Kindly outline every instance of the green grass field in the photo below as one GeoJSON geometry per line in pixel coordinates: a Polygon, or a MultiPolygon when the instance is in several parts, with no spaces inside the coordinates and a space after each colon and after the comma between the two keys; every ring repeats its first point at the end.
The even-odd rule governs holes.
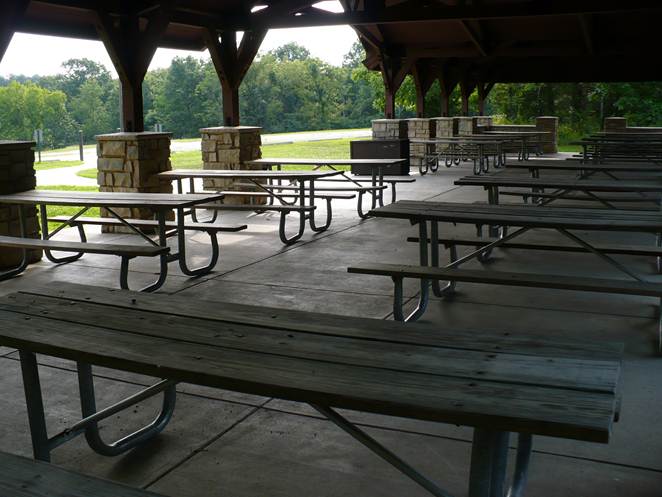
{"type": "MultiPolygon", "coordinates": [[[[37,189],[44,190],[73,191],[98,191],[98,187],[94,186],[55,185],[49,185],[42,187],[37,187],[37,189]]],[[[54,216],[52,217],[63,215],[73,216],[81,209],[77,207],[61,206],[48,206],[48,217],[54,216]]],[[[100,212],[99,208],[91,208],[86,212],[85,216],[94,217],[100,217],[100,212]]],[[[59,226],[61,223],[49,223],[49,229],[52,230],[59,226]]]]}
{"type": "Polygon", "coordinates": [[[40,162],[35,162],[35,171],[54,169],[61,168],[78,166],[84,163],[81,161],[44,161],[40,162]]]}

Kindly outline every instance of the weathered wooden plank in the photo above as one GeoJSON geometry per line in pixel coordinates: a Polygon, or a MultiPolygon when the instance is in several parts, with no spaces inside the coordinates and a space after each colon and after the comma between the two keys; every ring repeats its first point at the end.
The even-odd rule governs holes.
{"type": "Polygon", "coordinates": [[[157,494],[143,490],[131,488],[127,486],[71,472],[50,464],[0,452],[0,465],[2,472],[0,479],[0,496],[6,497],[159,497],[157,494]]]}
{"type": "Polygon", "coordinates": [[[115,331],[99,326],[79,325],[49,317],[17,317],[17,313],[2,311],[0,315],[0,344],[92,364],[207,386],[375,413],[509,431],[523,432],[601,442],[608,441],[616,405],[616,396],[612,394],[523,385],[504,385],[483,380],[469,380],[403,371],[349,365],[229,349],[177,340],[148,337],[139,334],[115,331]]]}
{"type": "MultiPolygon", "coordinates": [[[[349,335],[340,336],[274,327],[269,316],[262,317],[263,326],[247,325],[240,319],[215,320],[204,317],[183,317],[169,313],[144,311],[135,307],[110,314],[107,305],[68,301],[63,299],[18,294],[0,301],[0,309],[20,313],[27,316],[56,316],[58,320],[87,325],[96,325],[99,315],[106,315],[104,327],[119,331],[134,332],[136,321],[141,322],[139,334],[242,350],[344,364],[415,372],[497,382],[568,388],[574,390],[613,392],[616,387],[615,363],[608,361],[511,354],[507,352],[492,352],[460,350],[437,346],[408,344],[403,355],[403,344],[385,340],[375,341],[349,335]],[[483,375],[486,368],[491,372],[488,378],[483,375]]],[[[338,328],[346,318],[339,318],[337,324],[338,328]]],[[[314,331],[315,324],[307,323],[314,331]]]]}
{"type": "Polygon", "coordinates": [[[535,287],[570,290],[658,297],[662,297],[662,284],[655,282],[647,282],[598,278],[580,277],[565,275],[551,275],[543,274],[461,269],[374,263],[347,268],[349,273],[380,275],[392,275],[413,278],[461,281],[465,282],[508,285],[512,286],[535,287]]]}
{"type": "Polygon", "coordinates": [[[93,242],[77,242],[54,240],[47,240],[4,236],[0,236],[0,246],[19,248],[41,249],[48,250],[70,252],[80,252],[102,254],[106,255],[145,256],[157,256],[169,252],[169,247],[160,247],[149,245],[135,245],[105,244],[93,242]]]}
{"type": "MultiPolygon", "coordinates": [[[[237,232],[247,229],[247,225],[221,225],[214,223],[184,223],[184,230],[214,231],[229,232],[237,232]]],[[[124,224],[120,220],[113,218],[98,218],[81,216],[76,219],[73,224],[110,225],[116,226],[124,224]]],[[[132,226],[141,228],[146,227],[158,227],[158,221],[135,219],[126,219],[132,226]]],[[[69,222],[70,216],[55,216],[49,218],[49,222],[69,222]]],[[[173,229],[178,227],[177,221],[165,221],[166,228],[173,229]]]]}
{"type": "Polygon", "coordinates": [[[199,169],[191,170],[180,169],[176,170],[163,172],[158,174],[158,178],[171,180],[180,179],[196,178],[219,179],[240,179],[244,178],[259,179],[283,179],[302,180],[306,181],[333,176],[341,174],[341,171],[280,171],[258,170],[225,170],[199,169]]]}
{"type": "Polygon", "coordinates": [[[510,176],[501,174],[490,176],[467,176],[457,180],[453,183],[460,186],[486,186],[536,188],[549,188],[601,192],[662,192],[662,182],[654,181],[603,180],[549,177],[543,178],[529,178],[521,176],[510,176]]]}
{"type": "Polygon", "coordinates": [[[0,203],[13,204],[39,204],[69,206],[82,206],[152,208],[182,208],[201,203],[222,200],[223,196],[219,194],[176,194],[105,192],[60,191],[38,190],[31,190],[24,192],[0,195],[0,203]]]}
{"type": "Polygon", "coordinates": [[[270,166],[281,165],[298,165],[321,166],[360,165],[373,165],[376,167],[395,165],[405,162],[407,159],[399,158],[391,159],[387,158],[381,159],[337,159],[315,158],[262,158],[246,162],[252,165],[266,165],[270,166]]]}
{"type": "Polygon", "coordinates": [[[36,287],[20,292],[27,295],[57,297],[66,302],[91,302],[113,306],[120,312],[137,307],[147,311],[178,316],[203,316],[208,319],[224,321],[239,321],[247,325],[260,325],[268,318],[271,327],[342,337],[347,336],[372,340],[385,340],[391,343],[433,346],[485,352],[506,351],[511,354],[542,355],[552,355],[556,357],[592,357],[596,359],[618,360],[623,352],[622,344],[607,341],[601,342],[576,340],[566,341],[557,339],[533,338],[526,336],[514,336],[509,331],[497,332],[478,330],[455,330],[437,326],[417,323],[401,323],[393,321],[354,317],[350,319],[336,315],[240,304],[208,302],[195,299],[182,299],[176,296],[144,294],[62,282],[54,286],[36,287]]]}

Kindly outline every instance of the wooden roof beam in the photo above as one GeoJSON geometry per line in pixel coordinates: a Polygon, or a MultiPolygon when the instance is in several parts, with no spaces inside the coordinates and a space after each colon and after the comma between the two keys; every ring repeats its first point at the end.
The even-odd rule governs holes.
{"type": "Polygon", "coordinates": [[[484,36],[483,30],[482,30],[478,21],[474,21],[474,26],[470,25],[469,21],[459,20],[458,22],[461,26],[467,35],[469,39],[474,45],[479,54],[484,57],[489,56],[485,45],[484,36]]]}
{"type": "Polygon", "coordinates": [[[580,14],[578,17],[579,22],[582,33],[585,48],[588,55],[595,55],[594,32],[594,24],[592,16],[584,14],[580,14]]]}
{"type": "Polygon", "coordinates": [[[0,61],[2,60],[13,37],[18,20],[22,17],[29,4],[29,0],[4,0],[0,5],[0,61]]]}

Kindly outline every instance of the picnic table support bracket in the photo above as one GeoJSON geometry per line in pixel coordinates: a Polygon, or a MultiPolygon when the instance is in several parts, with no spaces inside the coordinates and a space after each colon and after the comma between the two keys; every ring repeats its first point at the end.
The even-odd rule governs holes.
{"type": "Polygon", "coordinates": [[[84,433],[91,448],[102,455],[113,456],[120,454],[151,438],[161,432],[171,419],[176,399],[175,382],[165,380],[100,411],[96,411],[92,370],[89,364],[78,363],[78,379],[83,419],[49,439],[46,426],[44,406],[37,362],[35,353],[19,350],[20,359],[34,458],[41,461],[50,462],[50,454],[53,449],[84,433]],[[151,424],[112,444],[107,444],[101,440],[97,423],[111,416],[161,392],[165,393],[161,412],[151,424]]]}
{"type": "MultiPolygon", "coordinates": [[[[185,215],[183,209],[177,209],[177,227],[178,253],[174,255],[178,260],[181,271],[186,275],[192,277],[198,277],[210,273],[217,264],[219,257],[218,231],[207,230],[208,237],[210,237],[212,252],[208,265],[193,269],[189,268],[186,259],[186,241],[184,225],[185,215]]],[[[165,234],[165,218],[162,213],[159,213],[159,234],[165,234]]],[[[163,239],[160,244],[165,246],[165,239],[163,239]]]]}
{"type": "MultiPolygon", "coordinates": [[[[309,213],[309,224],[312,231],[316,233],[324,232],[330,227],[332,220],[332,207],[331,198],[326,198],[326,217],[325,224],[321,226],[316,226],[315,216],[315,212],[314,210],[309,213]]],[[[309,182],[309,199],[310,205],[315,205],[315,182],[311,179],[309,182]]],[[[300,191],[304,193],[300,197],[300,205],[305,206],[305,185],[303,182],[299,185],[300,191]]]]}
{"type": "MultiPolygon", "coordinates": [[[[154,242],[151,238],[148,237],[138,229],[130,225],[115,213],[109,209],[110,213],[122,222],[127,224],[133,230],[148,240],[152,245],[166,247],[167,245],[167,238],[165,224],[165,212],[159,211],[157,215],[159,225],[158,228],[159,243],[154,242]]],[[[155,291],[163,286],[167,278],[169,258],[168,254],[161,254],[159,257],[159,271],[157,280],[153,283],[142,288],[140,291],[148,293],[155,291]]],[[[120,288],[124,290],[130,290],[128,279],[129,271],[129,263],[132,258],[127,256],[122,256],[120,270],[120,288]]],[[[181,236],[182,230],[178,230],[178,235],[181,236]]]]}
{"type": "MultiPolygon", "coordinates": [[[[49,230],[48,223],[47,206],[44,204],[39,204],[40,219],[42,234],[42,238],[45,240],[49,240],[59,232],[68,226],[73,226],[73,222],[79,217],[86,213],[90,209],[86,207],[82,209],[68,220],[68,221],[57,228],[51,233],[49,230]]],[[[84,252],[79,252],[70,256],[60,258],[53,256],[51,250],[45,249],[43,251],[48,260],[55,264],[64,264],[73,262],[80,259],[84,254],[84,252]]],[[[78,230],[81,243],[82,242],[86,242],[87,238],[83,226],[78,223],[76,226],[78,230]]],[[[20,216],[23,220],[23,211],[21,207],[20,216]]]]}
{"type": "MultiPolygon", "coordinates": [[[[407,322],[418,320],[426,311],[429,300],[430,281],[423,279],[420,282],[420,290],[417,307],[409,316],[405,317],[403,309],[404,301],[403,277],[393,277],[394,287],[394,291],[393,312],[395,320],[407,322]]],[[[427,229],[427,225],[425,221],[419,221],[419,235],[420,239],[419,246],[419,257],[421,265],[428,266],[428,249],[427,245],[428,241],[427,229]]]]}
{"type": "Polygon", "coordinates": [[[334,410],[329,407],[316,404],[310,404],[313,408],[375,454],[411,479],[430,493],[436,497],[453,497],[449,493],[442,489],[409,465],[409,464],[402,459],[334,410]]]}
{"type": "MultiPolygon", "coordinates": [[[[439,267],[439,231],[438,222],[434,221],[431,221],[430,234],[430,251],[431,265],[434,267],[439,267]]],[[[439,280],[434,280],[431,282],[433,294],[437,297],[445,297],[453,294],[455,289],[456,283],[455,281],[448,281],[445,287],[441,288],[439,280]]],[[[457,259],[457,250],[455,246],[451,246],[450,249],[450,257],[452,263],[457,259]]]]}
{"type": "MultiPolygon", "coordinates": [[[[0,281],[10,279],[20,274],[27,268],[29,264],[28,249],[22,247],[21,252],[21,261],[16,267],[0,273],[0,281]]],[[[18,207],[19,211],[19,233],[21,238],[26,237],[26,230],[24,213],[23,206],[19,205],[18,207]]]]}

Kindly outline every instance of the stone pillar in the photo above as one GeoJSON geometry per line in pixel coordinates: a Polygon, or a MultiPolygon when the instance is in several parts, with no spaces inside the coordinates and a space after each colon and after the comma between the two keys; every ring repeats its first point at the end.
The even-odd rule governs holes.
{"type": "Polygon", "coordinates": [[[403,119],[380,119],[372,121],[372,140],[389,140],[408,139],[408,129],[407,120],[403,119]]]}
{"type": "MultiPolygon", "coordinates": [[[[432,119],[424,118],[414,118],[406,120],[408,128],[408,136],[409,140],[420,139],[426,139],[435,138],[436,134],[436,124],[432,119]]],[[[426,148],[426,144],[410,143],[410,165],[417,167],[423,164],[426,148]]]]}
{"type": "Polygon", "coordinates": [[[456,135],[460,136],[473,134],[473,118],[468,116],[457,116],[453,117],[454,121],[454,130],[456,135]]]}
{"type": "Polygon", "coordinates": [[[554,116],[540,116],[536,118],[536,130],[551,133],[542,138],[543,142],[542,149],[543,153],[554,154],[558,152],[558,136],[559,118],[554,116]]]}
{"type": "Polygon", "coordinates": [[[627,132],[627,119],[622,117],[609,117],[604,119],[604,131],[608,133],[611,132],[627,132]]]}
{"type": "Polygon", "coordinates": [[[438,117],[436,118],[432,118],[431,120],[435,128],[435,137],[439,138],[450,137],[454,136],[454,123],[453,118],[449,117],[438,117]]]}
{"type": "MultiPolygon", "coordinates": [[[[202,139],[201,145],[202,149],[203,169],[240,170],[263,169],[263,166],[251,166],[244,162],[261,158],[261,127],[245,126],[235,127],[214,127],[201,129],[202,139]]],[[[204,180],[204,188],[209,190],[220,191],[241,190],[245,191],[258,190],[257,187],[234,186],[235,180],[204,180]]],[[[229,197],[223,200],[225,204],[238,204],[261,203],[261,199],[245,197],[229,197]]]]}
{"type": "Polygon", "coordinates": [[[483,132],[481,131],[489,130],[493,124],[493,116],[472,116],[472,134],[477,134],[483,132]]]}
{"type": "MultiPolygon", "coordinates": [[[[34,142],[0,141],[0,194],[14,193],[34,189],[36,185],[36,177],[34,167],[34,142]]],[[[0,204],[0,235],[20,237],[19,207],[0,204]]],[[[23,252],[19,249],[0,247],[0,269],[7,269],[15,267],[21,262],[23,252]]],[[[40,238],[38,220],[35,206],[23,206],[26,222],[26,229],[25,236],[33,238],[40,238]]],[[[28,259],[30,263],[38,262],[42,256],[41,250],[29,250],[28,259]]]]}
{"type": "MultiPolygon", "coordinates": [[[[171,133],[140,132],[138,133],[117,133],[97,136],[98,176],[99,191],[105,192],[173,193],[172,183],[168,181],[159,181],[156,173],[171,170],[170,153],[171,133]]],[[[115,210],[121,216],[132,219],[154,219],[154,212],[150,209],[139,209],[117,208],[115,210]]],[[[102,232],[129,233],[133,232],[123,227],[102,226],[102,232]]],[[[102,217],[112,217],[105,208],[100,211],[102,217]]]]}

